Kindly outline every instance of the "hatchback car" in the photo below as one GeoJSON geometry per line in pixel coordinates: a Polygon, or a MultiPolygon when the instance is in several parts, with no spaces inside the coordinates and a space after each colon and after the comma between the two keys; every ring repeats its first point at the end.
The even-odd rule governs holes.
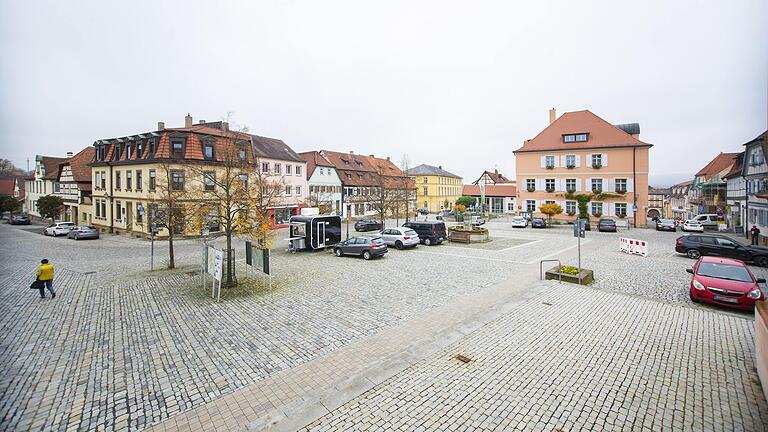
{"type": "Polygon", "coordinates": [[[9,224],[14,225],[29,225],[31,222],[29,217],[25,215],[15,215],[15,216],[10,217],[9,224]]]}
{"type": "Polygon", "coordinates": [[[471,224],[475,226],[479,226],[485,224],[486,222],[484,218],[480,216],[472,216],[471,219],[471,224]]]}
{"type": "Polygon", "coordinates": [[[384,230],[383,229],[381,236],[384,242],[389,246],[393,246],[400,250],[405,248],[416,247],[420,242],[419,236],[413,229],[407,228],[389,228],[384,230]]]}
{"type": "Polygon", "coordinates": [[[380,221],[370,220],[363,219],[356,222],[354,226],[356,231],[377,231],[382,229],[382,225],[380,221]]]}
{"type": "Polygon", "coordinates": [[[675,221],[672,219],[656,219],[655,229],[658,231],[671,231],[675,232],[677,227],[675,221]]]}
{"type": "Polygon", "coordinates": [[[410,221],[403,224],[402,227],[409,228],[415,231],[418,235],[421,242],[422,243],[428,246],[442,243],[447,237],[447,230],[444,222],[440,221],[410,221]]]}
{"type": "Polygon", "coordinates": [[[710,257],[700,257],[692,269],[686,270],[693,275],[690,285],[690,297],[692,301],[710,303],[745,310],[751,310],[754,306],[756,300],[762,300],[764,296],[760,288],[759,283],[765,283],[765,279],[755,277],[743,261],[733,259],[710,257]]]}
{"type": "Polygon", "coordinates": [[[753,262],[759,266],[768,267],[768,248],[743,244],[731,238],[724,235],[714,234],[689,234],[676,239],[675,251],[679,253],[683,253],[691,259],[697,259],[701,256],[718,256],[736,259],[748,262],[753,262]]]}
{"type": "Polygon", "coordinates": [[[682,226],[682,231],[687,232],[699,232],[703,233],[704,231],[704,225],[699,222],[700,221],[694,220],[686,220],[682,226]]]}
{"type": "Polygon", "coordinates": [[[67,237],[71,239],[77,240],[86,239],[99,239],[99,232],[97,228],[92,226],[75,226],[68,232],[67,237]]]}
{"type": "Polygon", "coordinates": [[[352,255],[359,256],[367,260],[369,260],[374,257],[380,257],[388,252],[387,246],[380,236],[357,236],[338,244],[334,248],[334,252],[336,256],[341,257],[345,255],[352,255]]]}
{"type": "Polygon", "coordinates": [[[546,228],[547,226],[546,221],[544,218],[534,217],[531,222],[532,229],[533,228],[546,228]]]}
{"type": "Polygon", "coordinates": [[[55,222],[44,229],[44,234],[52,236],[67,235],[71,229],[75,226],[73,222],[55,222]]]}
{"type": "Polygon", "coordinates": [[[512,220],[511,226],[513,227],[520,228],[526,228],[528,225],[528,219],[523,216],[514,216],[512,220]]]}
{"type": "Polygon", "coordinates": [[[597,227],[599,232],[617,232],[617,230],[616,221],[612,219],[599,219],[597,227]]]}

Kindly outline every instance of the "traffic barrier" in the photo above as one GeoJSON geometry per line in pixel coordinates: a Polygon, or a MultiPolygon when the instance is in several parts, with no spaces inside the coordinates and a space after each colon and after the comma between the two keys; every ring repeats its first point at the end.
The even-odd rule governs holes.
{"type": "Polygon", "coordinates": [[[648,253],[648,242],[640,240],[621,237],[620,240],[620,251],[630,254],[634,254],[639,255],[646,257],[648,253]]]}

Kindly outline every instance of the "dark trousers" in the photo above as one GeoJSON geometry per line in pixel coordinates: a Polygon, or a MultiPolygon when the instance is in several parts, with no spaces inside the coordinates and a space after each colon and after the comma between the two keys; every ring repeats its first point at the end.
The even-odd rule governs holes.
{"type": "Polygon", "coordinates": [[[44,281],[41,282],[44,282],[44,287],[40,287],[39,289],[40,295],[41,298],[45,298],[45,288],[49,289],[48,290],[52,295],[55,294],[55,290],[53,288],[52,280],[48,280],[44,281]]]}
{"type": "Polygon", "coordinates": [[[758,245],[758,243],[759,235],[752,234],[751,237],[751,245],[758,245]]]}

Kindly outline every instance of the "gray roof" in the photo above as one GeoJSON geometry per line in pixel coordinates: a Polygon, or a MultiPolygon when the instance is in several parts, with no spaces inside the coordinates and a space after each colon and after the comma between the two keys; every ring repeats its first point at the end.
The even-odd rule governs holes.
{"type": "Polygon", "coordinates": [[[616,127],[631,135],[636,135],[640,134],[640,127],[639,123],[629,123],[627,124],[623,124],[613,125],[616,127]]]}
{"type": "Polygon", "coordinates": [[[409,175],[435,175],[448,177],[461,178],[460,176],[456,175],[445,170],[440,166],[437,167],[425,164],[423,164],[409,169],[405,172],[409,175]]]}
{"type": "Polygon", "coordinates": [[[285,160],[301,162],[305,162],[305,160],[300,156],[285,143],[282,140],[254,135],[251,135],[254,152],[257,157],[262,157],[281,160],[285,160]]]}

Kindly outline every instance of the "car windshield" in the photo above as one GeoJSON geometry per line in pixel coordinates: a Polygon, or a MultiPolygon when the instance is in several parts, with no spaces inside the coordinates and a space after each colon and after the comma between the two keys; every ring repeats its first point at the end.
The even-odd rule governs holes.
{"type": "Polygon", "coordinates": [[[659,223],[664,224],[673,224],[674,222],[673,220],[669,219],[661,219],[660,218],[659,223]]]}
{"type": "Polygon", "coordinates": [[[699,266],[697,273],[698,275],[702,276],[745,282],[752,282],[753,280],[746,267],[725,264],[702,262],[699,266]]]}

